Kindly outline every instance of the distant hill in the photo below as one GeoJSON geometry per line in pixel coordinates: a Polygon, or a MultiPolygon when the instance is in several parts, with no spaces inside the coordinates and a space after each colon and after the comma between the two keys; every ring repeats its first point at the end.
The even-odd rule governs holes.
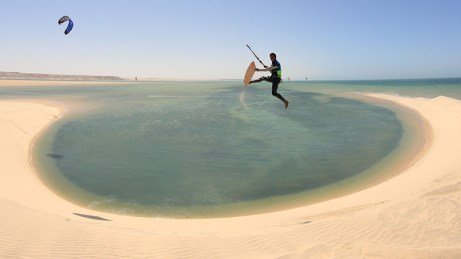
{"type": "Polygon", "coordinates": [[[52,80],[75,81],[121,81],[126,79],[116,76],[101,76],[79,75],[65,75],[45,74],[31,73],[9,72],[4,72],[0,71],[0,79],[26,80],[52,80]]]}

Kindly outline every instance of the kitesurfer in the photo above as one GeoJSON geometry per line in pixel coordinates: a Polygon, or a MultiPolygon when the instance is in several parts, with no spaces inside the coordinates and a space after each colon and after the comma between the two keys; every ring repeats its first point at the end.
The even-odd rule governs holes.
{"type": "Polygon", "coordinates": [[[287,109],[289,102],[281,95],[277,92],[278,86],[281,81],[281,76],[282,78],[281,71],[281,66],[279,62],[277,61],[275,53],[270,53],[270,58],[272,62],[271,66],[270,67],[264,66],[266,68],[262,69],[257,68],[254,70],[259,71],[269,71],[271,72],[271,76],[267,77],[268,76],[264,76],[256,80],[253,80],[249,82],[250,84],[255,83],[257,83],[263,81],[271,82],[272,84],[272,95],[283,101],[285,106],[285,109],[287,109]]]}

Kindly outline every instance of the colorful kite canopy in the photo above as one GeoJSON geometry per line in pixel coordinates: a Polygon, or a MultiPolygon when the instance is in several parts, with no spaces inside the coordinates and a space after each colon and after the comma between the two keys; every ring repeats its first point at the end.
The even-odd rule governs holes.
{"type": "Polygon", "coordinates": [[[65,33],[66,36],[72,29],[73,27],[73,21],[67,16],[63,16],[63,17],[59,19],[58,23],[59,25],[67,21],[68,21],[68,25],[64,33],[65,33]]]}

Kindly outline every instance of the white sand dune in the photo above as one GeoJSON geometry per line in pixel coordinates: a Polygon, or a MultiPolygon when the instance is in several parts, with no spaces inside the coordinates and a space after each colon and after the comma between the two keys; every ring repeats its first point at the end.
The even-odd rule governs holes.
{"type": "Polygon", "coordinates": [[[45,187],[35,175],[28,158],[29,149],[34,137],[50,123],[58,119],[61,113],[60,109],[29,100],[0,101],[0,257],[43,257],[52,258],[75,257],[97,257],[216,258],[357,258],[461,258],[461,101],[445,97],[438,97],[434,99],[409,98],[370,93],[371,97],[389,100],[418,111],[430,124],[433,131],[432,145],[419,160],[401,174],[383,183],[359,192],[324,202],[300,208],[265,214],[233,218],[176,220],[168,219],[132,217],[98,212],[76,206],[59,197],[45,187]]]}

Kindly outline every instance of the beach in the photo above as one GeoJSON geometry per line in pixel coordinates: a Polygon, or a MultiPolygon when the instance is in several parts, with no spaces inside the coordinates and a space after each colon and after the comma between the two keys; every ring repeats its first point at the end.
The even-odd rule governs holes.
{"type": "Polygon", "coordinates": [[[0,86],[47,86],[47,87],[51,86],[74,85],[110,85],[125,84],[128,82],[100,81],[68,81],[46,80],[1,80],[0,86]]]}
{"type": "Polygon", "coordinates": [[[30,162],[30,151],[32,142],[46,127],[60,118],[66,110],[50,100],[40,99],[13,99],[0,101],[0,236],[0,257],[81,257],[85,256],[104,257],[213,258],[346,258],[350,257],[415,258],[461,258],[461,100],[441,96],[434,98],[413,98],[384,94],[364,94],[370,98],[389,101],[416,112],[425,119],[430,126],[429,143],[419,159],[396,176],[370,188],[341,197],[307,206],[283,211],[239,217],[206,219],[175,219],[132,217],[100,212],[77,206],[56,195],[41,182],[30,162]]]}

